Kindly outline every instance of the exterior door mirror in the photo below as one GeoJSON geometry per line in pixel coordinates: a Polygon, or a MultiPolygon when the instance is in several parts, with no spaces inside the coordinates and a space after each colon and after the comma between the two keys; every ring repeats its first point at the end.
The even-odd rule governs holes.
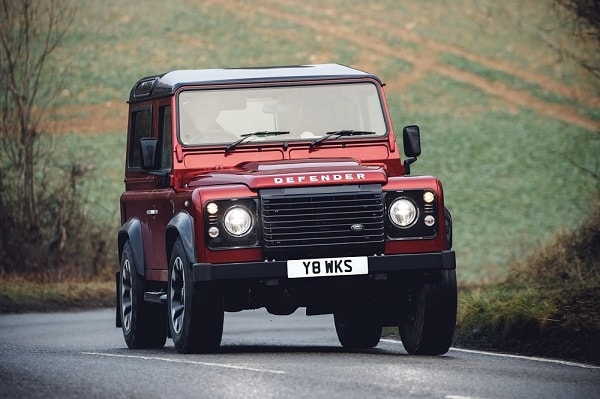
{"type": "Polygon", "coordinates": [[[403,127],[403,140],[404,152],[407,157],[415,158],[420,156],[421,152],[420,137],[420,131],[419,126],[413,125],[403,127]]]}

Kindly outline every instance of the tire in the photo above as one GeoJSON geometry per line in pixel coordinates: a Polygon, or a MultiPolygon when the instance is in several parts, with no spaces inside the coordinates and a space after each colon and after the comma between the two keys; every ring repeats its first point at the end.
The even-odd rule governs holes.
{"type": "Polygon", "coordinates": [[[224,316],[223,295],[220,289],[215,285],[206,283],[201,285],[194,285],[192,278],[192,272],[191,265],[185,254],[181,238],[177,238],[174,244],[169,266],[168,299],[168,310],[169,328],[176,350],[180,353],[214,353],[219,349],[222,336],[224,316]]]}
{"type": "Polygon", "coordinates": [[[167,335],[166,320],[166,308],[162,305],[148,303],[144,302],[144,287],[145,283],[142,277],[138,275],[136,265],[132,253],[129,239],[125,244],[122,253],[120,268],[119,289],[119,301],[120,307],[119,311],[124,339],[130,349],[162,348],[165,344],[167,335]]]}
{"type": "Polygon", "coordinates": [[[339,341],[344,348],[373,348],[379,343],[382,331],[382,327],[371,309],[365,308],[361,308],[347,307],[334,313],[334,320],[336,331],[339,341]]]}
{"type": "Polygon", "coordinates": [[[440,355],[446,353],[450,348],[455,327],[457,307],[457,287],[455,270],[441,270],[441,280],[431,283],[423,283],[412,286],[409,293],[408,305],[399,324],[399,332],[404,347],[409,354],[424,355],[440,355]]]}

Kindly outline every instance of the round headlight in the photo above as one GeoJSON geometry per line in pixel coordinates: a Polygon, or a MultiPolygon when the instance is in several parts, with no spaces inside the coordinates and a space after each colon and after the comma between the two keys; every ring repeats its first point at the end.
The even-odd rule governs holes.
{"type": "Polygon", "coordinates": [[[251,230],[253,223],[253,219],[250,211],[245,208],[238,206],[234,206],[227,210],[223,218],[223,225],[227,232],[231,235],[237,237],[241,237],[247,234],[251,230]]]}
{"type": "Polygon", "coordinates": [[[404,228],[411,226],[416,220],[418,215],[418,211],[416,207],[413,202],[404,198],[400,198],[395,200],[392,204],[389,209],[389,217],[393,224],[399,227],[404,228]]]}

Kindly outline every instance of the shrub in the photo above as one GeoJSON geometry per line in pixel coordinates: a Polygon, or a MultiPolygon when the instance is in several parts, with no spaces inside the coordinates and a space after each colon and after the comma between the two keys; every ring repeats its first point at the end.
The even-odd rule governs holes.
{"type": "Polygon", "coordinates": [[[512,265],[507,278],[503,283],[470,291],[460,295],[457,331],[455,339],[457,344],[531,354],[571,358],[600,363],[600,315],[598,311],[600,307],[600,201],[596,202],[587,218],[577,230],[560,232],[548,243],[522,261],[512,265]]]}
{"type": "Polygon", "coordinates": [[[597,285],[600,281],[600,199],[593,205],[589,216],[578,229],[570,231],[560,231],[550,242],[533,254],[527,257],[521,262],[516,263],[509,269],[508,283],[517,285],[521,284],[551,286],[580,285],[597,285]]]}
{"type": "Polygon", "coordinates": [[[105,270],[112,257],[112,252],[108,250],[108,237],[112,237],[112,228],[91,219],[87,211],[86,194],[80,188],[82,181],[91,174],[91,169],[75,159],[71,154],[65,156],[52,148],[48,140],[40,140],[38,145],[46,148],[38,148],[38,156],[35,162],[34,184],[36,200],[35,220],[31,221],[22,215],[23,194],[19,186],[18,170],[12,167],[10,162],[0,156],[0,247],[0,271],[5,274],[28,276],[46,280],[61,280],[65,278],[98,276],[105,270]]]}

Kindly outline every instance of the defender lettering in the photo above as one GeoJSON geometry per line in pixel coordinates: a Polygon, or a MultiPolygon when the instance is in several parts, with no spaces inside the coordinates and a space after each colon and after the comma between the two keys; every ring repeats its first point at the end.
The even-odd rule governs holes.
{"type": "Polygon", "coordinates": [[[346,173],[342,174],[333,174],[311,175],[290,176],[282,177],[277,177],[273,178],[273,182],[278,185],[281,184],[291,184],[307,182],[315,183],[318,182],[328,182],[332,181],[336,182],[341,181],[346,181],[365,180],[366,178],[365,173],[346,173]]]}

